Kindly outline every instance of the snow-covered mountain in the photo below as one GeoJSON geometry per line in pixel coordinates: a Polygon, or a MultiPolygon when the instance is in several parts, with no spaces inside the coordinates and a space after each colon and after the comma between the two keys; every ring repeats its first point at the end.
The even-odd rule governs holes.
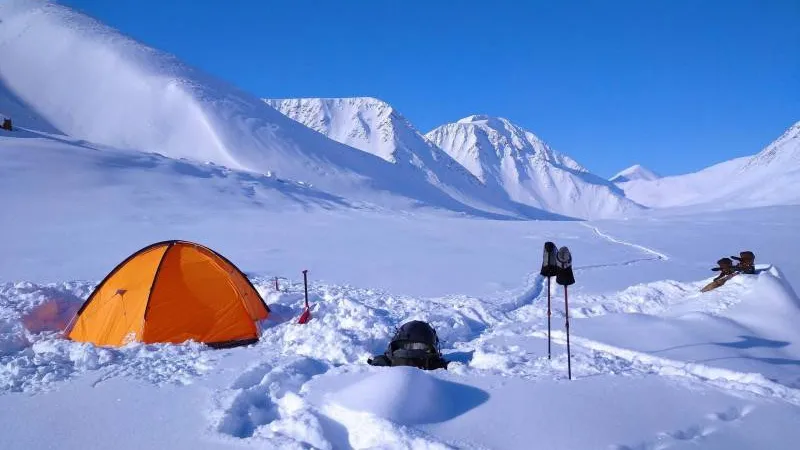
{"type": "Polygon", "coordinates": [[[660,176],[648,169],[638,164],[636,164],[618,173],[608,180],[614,183],[619,183],[636,180],[654,180],[660,178],[660,176]]]}
{"type": "Polygon", "coordinates": [[[59,131],[73,138],[106,147],[158,153],[167,157],[214,163],[235,170],[275,175],[282,178],[306,183],[334,195],[396,208],[434,207],[464,213],[495,217],[556,217],[529,207],[526,211],[512,210],[510,205],[494,205],[491,197],[477,200],[461,186],[445,183],[453,192],[445,192],[422,171],[410,172],[375,156],[329,139],[286,117],[260,99],[186,65],[173,56],[145,46],[97,21],[57,4],[35,1],[14,1],[0,6],[0,77],[4,85],[3,103],[14,117],[26,115],[21,106],[37,118],[28,122],[49,123],[48,132],[59,131]],[[453,197],[472,201],[468,205],[453,197]]]}
{"type": "Polygon", "coordinates": [[[742,168],[742,172],[758,172],[783,173],[800,170],[800,120],[790,127],[777,139],[766,147],[760,152],[751,158],[746,165],[742,168]]]}
{"type": "Polygon", "coordinates": [[[592,174],[571,158],[553,150],[538,137],[505,119],[478,115],[474,115],[439,127],[426,134],[427,138],[450,155],[486,185],[499,187],[506,191],[513,200],[550,211],[581,218],[597,218],[617,216],[632,211],[641,210],[641,206],[626,198],[621,190],[612,183],[592,174]]]}
{"type": "Polygon", "coordinates": [[[416,157],[414,151],[424,147],[427,151],[422,154],[430,159],[447,161],[451,158],[427,142],[399,112],[382,100],[369,97],[355,97],[353,98],[309,98],[287,99],[264,99],[264,101],[292,119],[336,141],[375,155],[389,162],[395,163],[401,161],[419,165],[423,162],[416,157]]]}
{"type": "Polygon", "coordinates": [[[379,157],[397,166],[398,170],[409,174],[409,178],[421,177],[460,202],[484,210],[498,212],[514,212],[527,217],[541,216],[541,212],[523,204],[513,202],[504,191],[493,186],[486,186],[445,152],[430,142],[397,110],[382,100],[368,97],[346,98],[265,99],[265,102],[292,119],[334,140],[379,157]]]}
{"type": "Polygon", "coordinates": [[[697,206],[712,209],[725,209],[790,204],[800,204],[800,121],[789,128],[776,140],[752,157],[743,157],[724,162],[693,173],[652,180],[635,180],[617,183],[628,197],[644,205],[660,208],[697,206]]]}

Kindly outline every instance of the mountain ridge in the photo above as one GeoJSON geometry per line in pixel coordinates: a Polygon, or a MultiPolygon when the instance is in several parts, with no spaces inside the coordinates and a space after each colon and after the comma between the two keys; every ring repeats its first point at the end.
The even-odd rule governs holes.
{"type": "Polygon", "coordinates": [[[513,201],[506,192],[493,186],[486,186],[452,157],[425,137],[396,108],[384,101],[374,97],[308,98],[288,99],[263,99],[265,103],[292,119],[329,138],[379,157],[409,172],[421,172],[430,183],[461,202],[478,208],[496,211],[513,211],[526,216],[539,214],[531,206],[513,201]]]}

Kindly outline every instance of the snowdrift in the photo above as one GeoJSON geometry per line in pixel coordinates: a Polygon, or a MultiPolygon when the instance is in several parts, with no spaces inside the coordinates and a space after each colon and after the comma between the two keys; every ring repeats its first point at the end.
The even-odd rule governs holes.
{"type": "Polygon", "coordinates": [[[444,422],[458,416],[488,400],[488,395],[482,390],[438,378],[419,369],[408,367],[396,367],[383,369],[378,373],[329,395],[328,399],[339,405],[356,411],[367,412],[402,425],[444,422]]]}
{"type": "MultiPolygon", "coordinates": [[[[157,153],[168,157],[210,162],[236,170],[275,175],[295,181],[309,183],[329,193],[391,206],[426,205],[479,215],[488,215],[483,211],[464,205],[422,179],[411,178],[386,161],[331,140],[286,117],[257,98],[182,63],[174,57],[143,45],[94,20],[59,5],[42,2],[13,0],[0,6],[0,79],[14,98],[5,94],[5,105],[24,104],[56,129],[74,138],[109,147],[157,153]]],[[[553,217],[536,210],[540,217],[553,217]]]]}

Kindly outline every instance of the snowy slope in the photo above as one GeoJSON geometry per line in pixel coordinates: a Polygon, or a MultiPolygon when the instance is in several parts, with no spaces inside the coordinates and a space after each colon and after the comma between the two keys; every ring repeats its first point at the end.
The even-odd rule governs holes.
{"type": "Polygon", "coordinates": [[[785,133],[754,156],[739,158],[718,164],[694,173],[653,180],[634,180],[618,184],[629,198],[647,206],[663,208],[674,207],[691,207],[711,209],[722,209],[791,204],[800,204],[800,130],[800,121],[789,128],[785,133]]]}
{"type": "Polygon", "coordinates": [[[648,169],[638,164],[636,164],[620,172],[608,180],[615,183],[619,183],[636,180],[654,180],[660,178],[660,176],[648,169]]]}
{"type": "Polygon", "coordinates": [[[501,188],[506,191],[513,200],[533,206],[575,217],[594,218],[617,216],[641,210],[641,206],[628,199],[615,185],[590,173],[571,158],[554,151],[536,136],[505,119],[477,115],[467,117],[454,123],[444,125],[428,133],[426,137],[440,147],[488,186],[501,188]]]}
{"type": "Polygon", "coordinates": [[[423,137],[406,118],[390,105],[378,99],[365,97],[347,98],[264,99],[266,103],[272,106],[290,118],[334,140],[374,155],[394,164],[410,177],[422,177],[430,183],[461,202],[485,210],[508,211],[518,211],[521,216],[542,217],[541,211],[513,202],[504,191],[493,186],[485,186],[446,153],[423,137]]]}
{"type": "MultiPolygon", "coordinates": [[[[285,117],[259,99],[185,65],[172,56],[147,47],[94,20],[59,5],[36,1],[13,0],[0,5],[0,78],[13,98],[4,94],[4,104],[23,104],[62,132],[74,138],[109,147],[159,153],[170,158],[184,158],[262,174],[270,173],[286,179],[309,183],[332,194],[392,206],[430,206],[479,215],[493,214],[465,205],[429,183],[421,176],[411,176],[384,160],[333,141],[285,117]]],[[[534,215],[547,216],[540,211],[530,211],[534,215]]]]}
{"type": "Polygon", "coordinates": [[[363,151],[373,154],[393,163],[399,162],[422,164],[422,161],[414,161],[414,149],[433,147],[420,157],[427,157],[428,163],[432,158],[447,161],[451,159],[437,151],[435,147],[426,144],[421,136],[409,136],[416,132],[411,124],[390,105],[378,99],[366,97],[340,98],[264,99],[264,101],[292,119],[299,122],[332,139],[363,151]],[[399,134],[415,138],[416,142],[405,143],[399,134]]]}

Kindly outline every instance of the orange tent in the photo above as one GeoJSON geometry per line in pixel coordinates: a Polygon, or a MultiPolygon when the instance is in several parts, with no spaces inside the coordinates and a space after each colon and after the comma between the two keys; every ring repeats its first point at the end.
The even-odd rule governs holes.
{"type": "Polygon", "coordinates": [[[224,347],[249,344],[258,341],[259,331],[256,321],[268,318],[270,310],[254,287],[242,272],[226,258],[199,244],[183,241],[165,241],[148,246],[133,254],[115,268],[96,288],[77,313],[64,333],[69,339],[101,345],[120,346],[130,342],[155,343],[159,342],[180,343],[191,339],[216,347],[224,347]]]}

